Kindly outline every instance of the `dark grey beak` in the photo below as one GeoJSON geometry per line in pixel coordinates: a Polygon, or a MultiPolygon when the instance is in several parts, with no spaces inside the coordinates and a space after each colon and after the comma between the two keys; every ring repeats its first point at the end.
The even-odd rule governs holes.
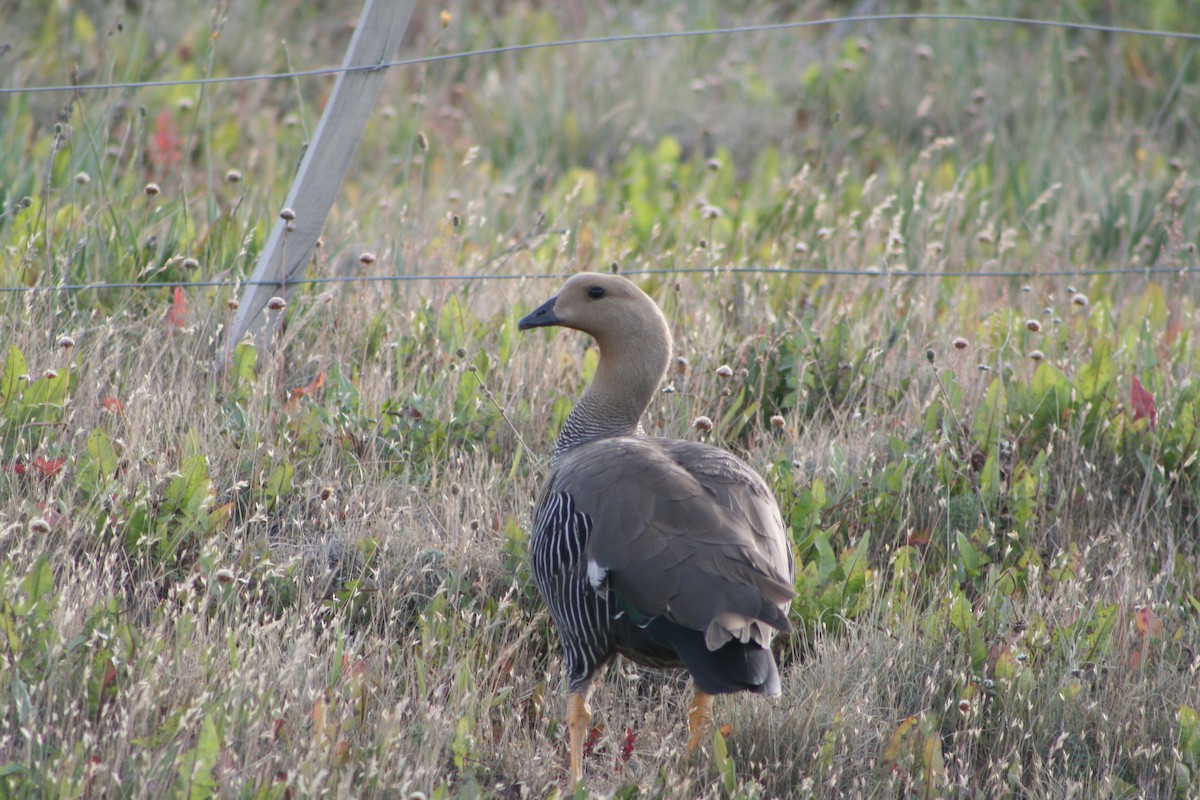
{"type": "Polygon", "coordinates": [[[555,296],[521,319],[518,324],[518,330],[525,330],[538,327],[551,326],[561,324],[563,320],[555,314],[554,307],[558,297],[555,296]]]}

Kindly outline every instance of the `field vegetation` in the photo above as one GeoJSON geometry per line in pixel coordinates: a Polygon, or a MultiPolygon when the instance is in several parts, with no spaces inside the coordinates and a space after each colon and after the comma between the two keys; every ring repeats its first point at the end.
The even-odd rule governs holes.
{"type": "MultiPolygon", "coordinates": [[[[706,439],[741,454],[768,478],[791,525],[798,568],[792,634],[779,640],[783,698],[721,698],[716,731],[704,757],[684,759],[686,681],[621,663],[597,688],[585,793],[623,797],[1193,797],[1200,794],[1200,67],[1197,40],[925,19],[586,45],[448,60],[393,69],[309,272],[348,281],[292,286],[274,343],[246,339],[221,363],[224,334],[334,80],[330,77],[0,95],[0,797],[567,797],[562,659],[526,562],[529,515],[558,430],[597,362],[585,336],[517,332],[516,321],[578,269],[619,270],[640,282],[667,311],[679,358],[645,423],[654,434],[706,439]]],[[[339,65],[360,8],[354,3],[39,2],[7,4],[0,42],[2,88],[221,77],[339,65]]],[[[822,19],[870,10],[913,11],[917,3],[514,3],[419,4],[401,58],[558,39],[822,19]]],[[[1004,0],[987,12],[1195,33],[1197,2],[1030,4],[1004,0]]],[[[945,2],[938,12],[979,12],[980,4],[945,2]]]]}

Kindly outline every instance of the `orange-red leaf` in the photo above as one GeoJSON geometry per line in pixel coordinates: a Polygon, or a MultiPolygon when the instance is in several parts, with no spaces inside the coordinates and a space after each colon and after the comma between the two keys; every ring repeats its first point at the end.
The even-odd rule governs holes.
{"type": "Polygon", "coordinates": [[[1131,406],[1133,410],[1133,422],[1143,418],[1148,418],[1150,428],[1154,428],[1156,421],[1156,412],[1154,396],[1143,388],[1138,378],[1134,375],[1131,386],[1131,406]]]}
{"type": "Polygon", "coordinates": [[[119,415],[123,413],[123,404],[117,397],[111,396],[107,396],[102,399],[102,404],[104,408],[113,413],[119,415]]]}
{"type": "Polygon", "coordinates": [[[1152,608],[1148,607],[1139,608],[1135,615],[1135,625],[1138,632],[1143,638],[1161,637],[1164,632],[1162,621],[1152,608]]]}
{"type": "Polygon", "coordinates": [[[57,474],[62,468],[65,463],[65,458],[49,459],[45,458],[39,455],[34,458],[32,463],[33,469],[46,477],[51,477],[57,474]]]}
{"type": "Polygon", "coordinates": [[[323,387],[325,376],[324,372],[319,372],[307,386],[293,388],[289,394],[289,401],[294,402],[305,396],[310,396],[316,393],[319,389],[323,387]]]}
{"type": "Polygon", "coordinates": [[[174,288],[172,303],[167,315],[167,320],[169,324],[177,328],[182,328],[186,326],[186,321],[188,309],[188,302],[182,288],[178,286],[174,288]]]}

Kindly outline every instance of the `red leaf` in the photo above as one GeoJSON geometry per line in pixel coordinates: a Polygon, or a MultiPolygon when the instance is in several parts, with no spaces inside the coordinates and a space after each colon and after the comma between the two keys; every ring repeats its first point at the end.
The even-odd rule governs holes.
{"type": "Polygon", "coordinates": [[[123,405],[119,399],[113,396],[103,397],[102,404],[104,408],[113,413],[119,415],[123,413],[123,405]]]}
{"type": "Polygon", "coordinates": [[[174,288],[172,304],[167,314],[167,319],[168,323],[177,328],[183,328],[186,324],[186,318],[188,310],[188,302],[182,288],[178,286],[174,288]]]}
{"type": "Polygon", "coordinates": [[[182,140],[179,135],[177,126],[169,108],[164,107],[157,116],[154,126],[153,142],[149,152],[151,162],[162,171],[170,168],[180,161],[182,157],[182,140]]]}
{"type": "Polygon", "coordinates": [[[585,758],[590,757],[593,753],[595,747],[599,742],[603,733],[601,727],[592,727],[588,733],[583,746],[583,753],[585,758]]]}
{"type": "Polygon", "coordinates": [[[626,733],[621,745],[620,752],[622,762],[627,762],[631,756],[634,750],[636,736],[631,728],[627,728],[626,733]]]}
{"type": "Polygon", "coordinates": [[[1149,418],[1149,427],[1154,429],[1156,421],[1156,412],[1154,396],[1143,388],[1138,378],[1135,375],[1132,379],[1131,394],[1131,406],[1133,410],[1133,422],[1145,418],[1149,418]]]}

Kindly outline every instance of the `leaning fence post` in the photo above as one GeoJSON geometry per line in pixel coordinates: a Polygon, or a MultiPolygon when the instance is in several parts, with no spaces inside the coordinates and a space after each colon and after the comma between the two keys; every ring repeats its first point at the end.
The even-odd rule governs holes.
{"type": "Polygon", "coordinates": [[[393,59],[415,6],[415,0],[366,0],[335,85],[312,139],[306,149],[282,208],[291,212],[276,219],[274,227],[240,299],[239,307],[225,337],[218,367],[224,369],[235,346],[250,329],[259,329],[265,346],[274,332],[262,312],[271,297],[284,294],[289,280],[297,278],[307,265],[361,138],[370,113],[382,89],[386,68],[381,67],[393,59]]]}

